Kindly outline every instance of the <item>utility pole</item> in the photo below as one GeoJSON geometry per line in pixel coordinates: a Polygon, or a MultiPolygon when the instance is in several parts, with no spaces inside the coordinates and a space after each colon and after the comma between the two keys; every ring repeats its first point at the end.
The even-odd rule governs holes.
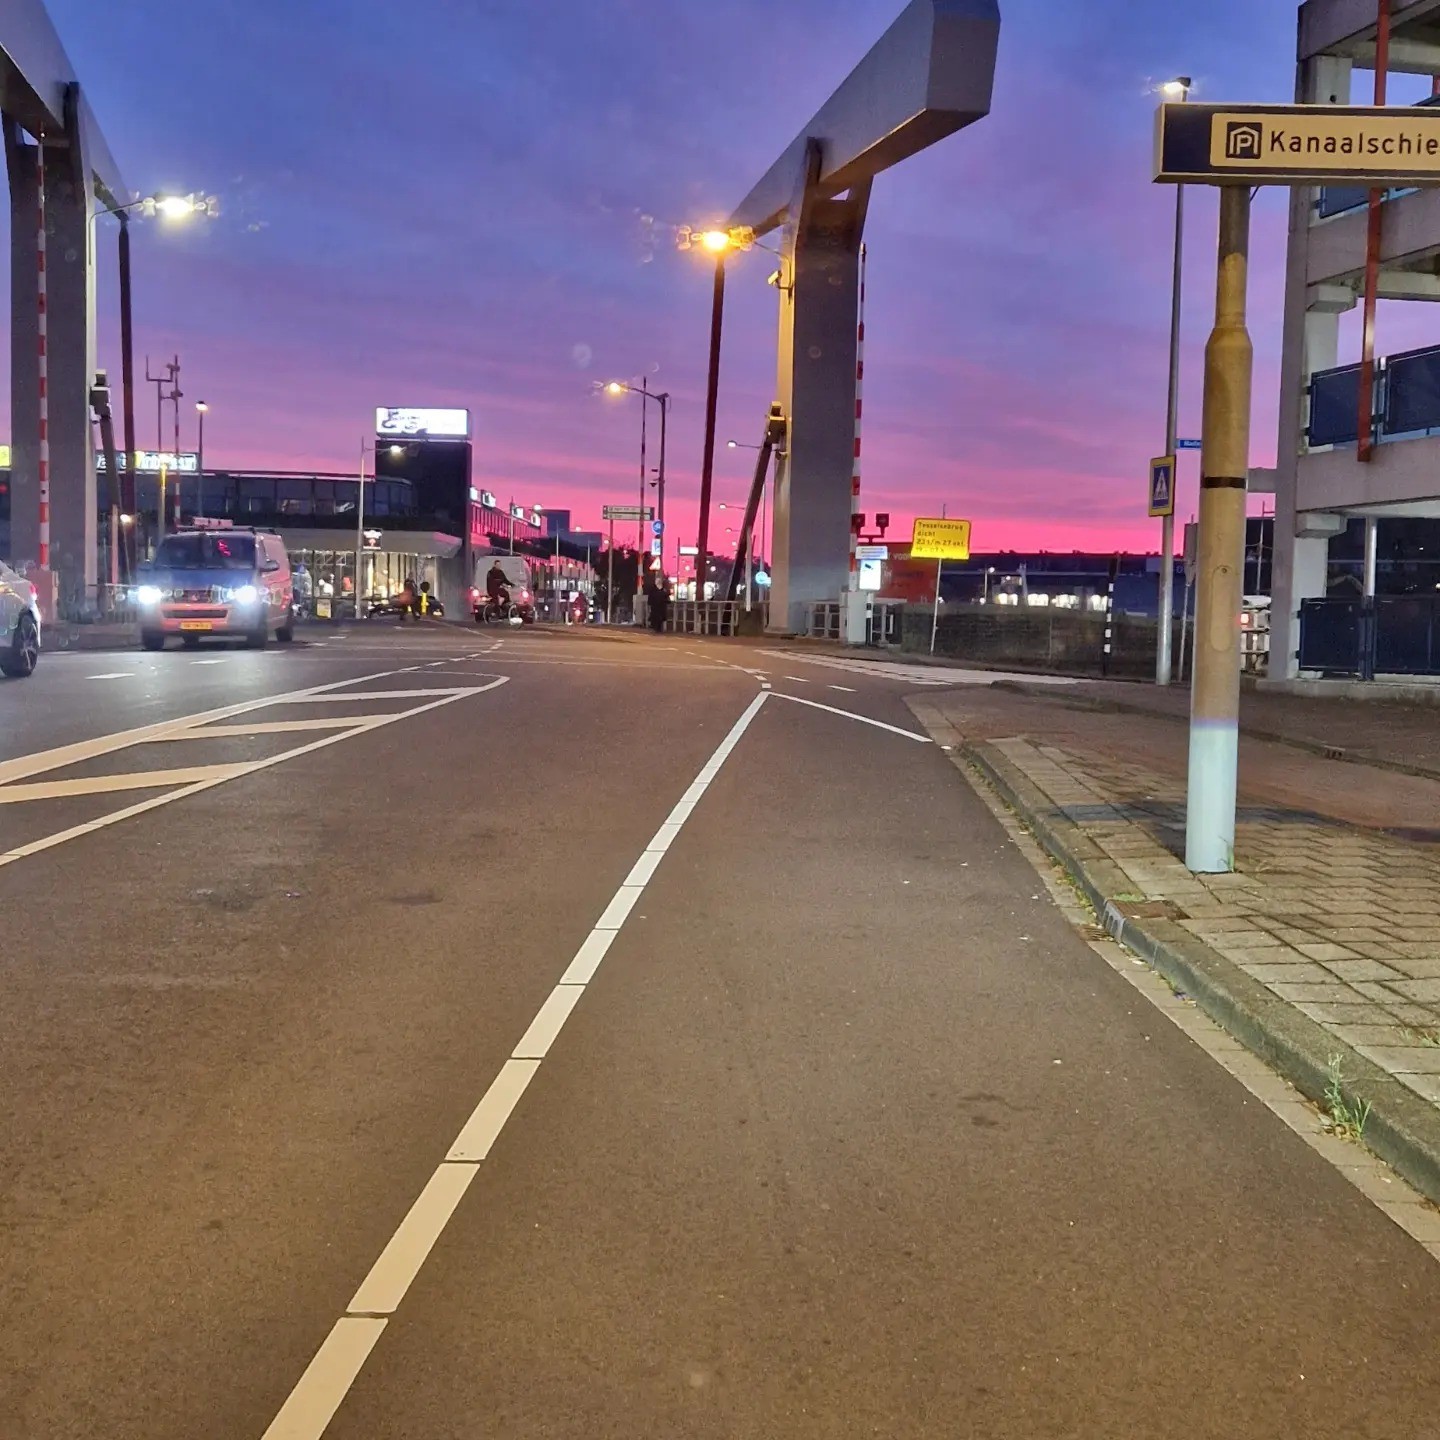
{"type": "Polygon", "coordinates": [[[1239,619],[1242,605],[1253,348],[1245,320],[1251,197],[1247,184],[1221,186],[1215,325],[1206,348],[1202,465],[1200,488],[1194,666],[1192,679],[1186,828],[1186,865],[1196,873],[1219,873],[1233,870],[1237,782],[1241,653],[1239,619]]]}
{"type": "MultiPolygon", "coordinates": [[[[1173,252],[1167,405],[1164,455],[1173,459],[1177,449],[1184,216],[1185,188],[1184,184],[1176,186],[1173,252]]],[[[1162,543],[1156,663],[1156,684],[1168,687],[1172,678],[1172,644],[1174,609],[1174,488],[1178,474],[1178,465],[1171,469],[1172,490],[1170,512],[1162,517],[1162,543]]],[[[1188,101],[1192,81],[1189,76],[1182,76],[1166,85],[1164,92],[1188,101]]]]}
{"type": "MultiPolygon", "coordinates": [[[[178,381],[180,366],[178,355],[164,366],[164,374],[151,375],[148,355],[146,355],[145,381],[156,385],[157,420],[156,451],[163,456],[165,450],[164,437],[163,406],[167,400],[175,403],[175,446],[174,467],[176,471],[177,501],[179,493],[179,390],[178,381]],[[168,393],[164,388],[167,383],[172,387],[168,393]]],[[[164,536],[168,522],[168,510],[166,488],[169,467],[162,462],[158,482],[157,514],[159,529],[157,541],[164,536]]],[[[136,456],[132,453],[129,464],[136,465],[136,456]]]]}
{"type": "Polygon", "coordinates": [[[175,511],[177,523],[181,520],[182,508],[183,475],[180,459],[181,430],[180,425],[180,402],[182,395],[179,385],[180,364],[177,354],[170,364],[171,378],[171,391],[170,396],[173,406],[173,451],[175,474],[175,511]]]}

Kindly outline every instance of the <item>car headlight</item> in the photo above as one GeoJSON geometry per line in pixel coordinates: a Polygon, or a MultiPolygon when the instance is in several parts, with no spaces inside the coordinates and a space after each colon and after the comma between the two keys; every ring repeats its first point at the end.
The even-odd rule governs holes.
{"type": "Polygon", "coordinates": [[[232,601],[244,605],[253,604],[259,597],[259,592],[254,585],[247,584],[237,587],[233,587],[226,591],[227,598],[232,601]]]}
{"type": "Polygon", "coordinates": [[[136,597],[139,604],[145,606],[157,605],[161,602],[164,592],[159,588],[152,585],[141,585],[136,592],[136,597]]]}

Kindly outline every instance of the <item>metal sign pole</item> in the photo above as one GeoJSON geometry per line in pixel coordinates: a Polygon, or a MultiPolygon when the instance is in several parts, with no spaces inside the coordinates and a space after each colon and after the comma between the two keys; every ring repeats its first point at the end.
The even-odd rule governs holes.
{"type": "MultiPolygon", "coordinates": [[[[931,656],[935,653],[938,631],[938,619],[940,604],[940,586],[943,567],[943,558],[937,558],[937,562],[934,603],[932,617],[932,630],[929,649],[931,656]]],[[[948,505],[942,505],[941,518],[948,518],[948,505]]]]}
{"type": "Polygon", "coordinates": [[[607,591],[606,624],[613,624],[614,602],[614,521],[612,517],[609,522],[609,542],[607,552],[607,591]]]}

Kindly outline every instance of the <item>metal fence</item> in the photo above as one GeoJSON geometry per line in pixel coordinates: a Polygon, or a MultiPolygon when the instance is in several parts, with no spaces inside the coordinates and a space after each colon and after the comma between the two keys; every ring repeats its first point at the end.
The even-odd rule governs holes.
{"type": "MultiPolygon", "coordinates": [[[[1110,655],[1105,654],[1106,616],[1101,612],[1074,611],[1052,607],[1005,607],[993,605],[951,605],[942,610],[935,636],[935,655],[1018,669],[1051,670],[1142,678],[1154,675],[1158,625],[1153,619],[1116,612],[1112,618],[1110,655]]],[[[908,651],[929,652],[932,620],[931,606],[908,606],[903,615],[903,648],[908,651]]],[[[1173,634],[1175,656],[1182,655],[1181,625],[1177,618],[1173,634]]]]}

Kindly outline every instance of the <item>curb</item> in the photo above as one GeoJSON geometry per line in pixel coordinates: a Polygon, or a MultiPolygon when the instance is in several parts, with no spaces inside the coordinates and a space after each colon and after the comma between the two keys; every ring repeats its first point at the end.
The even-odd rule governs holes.
{"type": "MultiPolygon", "coordinates": [[[[1252,739],[1279,744],[1327,759],[1431,779],[1440,779],[1440,768],[1389,758],[1242,723],[1239,732],[1252,739]]],[[[998,681],[991,688],[1026,697],[1060,701],[1069,707],[1103,713],[1130,714],[1180,724],[1188,723],[1188,717],[1121,700],[1076,694],[1067,690],[1057,694],[1054,687],[1039,687],[1024,681],[998,681]]]]}
{"type": "MultiPolygon", "coordinates": [[[[1058,814],[1052,801],[1022,775],[992,744],[964,744],[950,757],[961,767],[970,763],[1011,808],[1085,896],[1112,938],[1146,961],[1239,1042],[1322,1108],[1331,1057],[1340,1056],[1343,1092],[1348,1102],[1370,1102],[1371,1108],[1363,1144],[1433,1202],[1440,1204],[1440,1112],[1380,1068],[1172,921],[1127,918],[1111,897],[1132,887],[1128,877],[1079,828],[1058,814]]],[[[928,717],[911,705],[923,726],[928,717]]],[[[942,740],[936,743],[952,743],[953,731],[942,740]]]]}

